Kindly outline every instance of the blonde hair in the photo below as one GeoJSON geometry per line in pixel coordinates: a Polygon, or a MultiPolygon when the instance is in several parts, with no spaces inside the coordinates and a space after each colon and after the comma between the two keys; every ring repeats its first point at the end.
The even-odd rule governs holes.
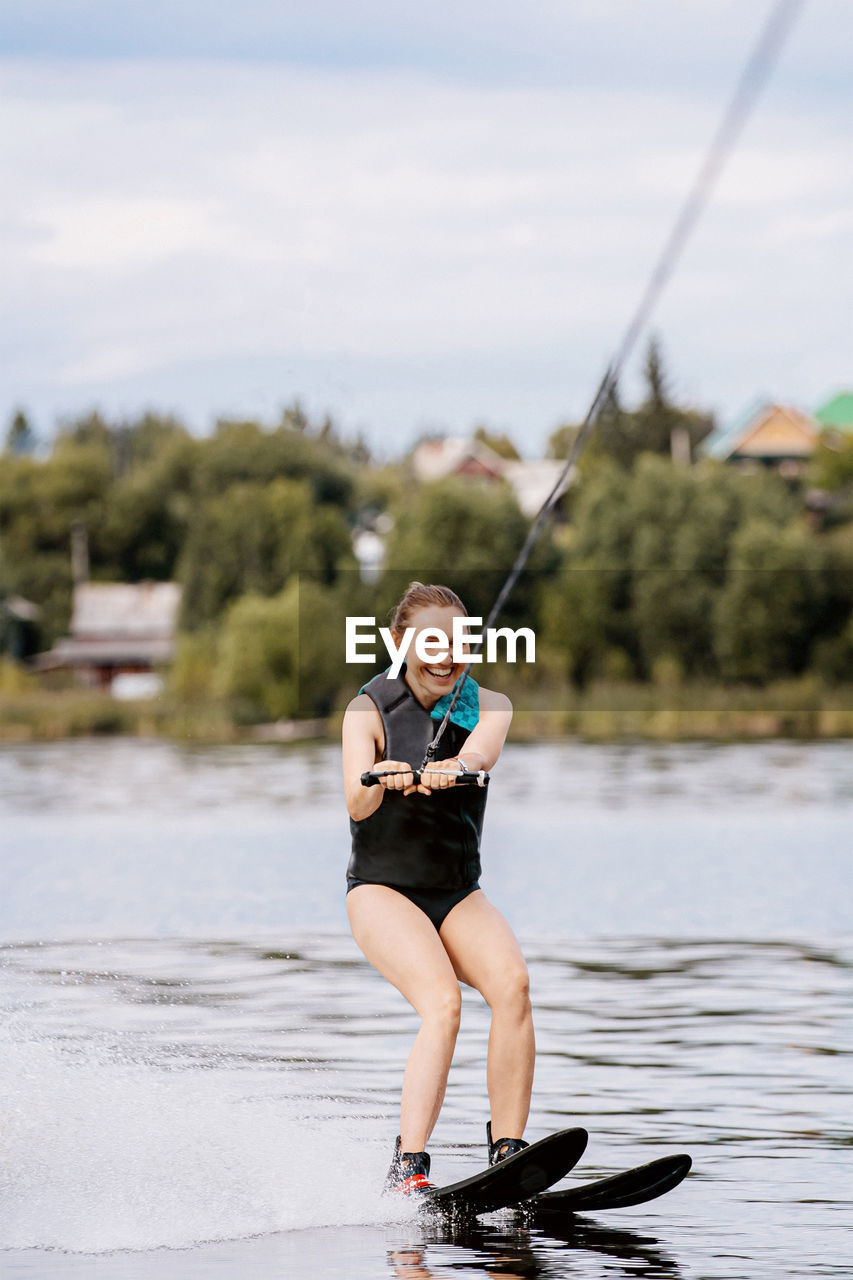
{"type": "Polygon", "coordinates": [[[411,615],[419,609],[432,606],[457,608],[467,617],[467,610],[458,595],[446,586],[434,584],[424,584],[418,581],[412,581],[393,612],[390,629],[393,635],[402,634],[410,623],[411,615]]]}

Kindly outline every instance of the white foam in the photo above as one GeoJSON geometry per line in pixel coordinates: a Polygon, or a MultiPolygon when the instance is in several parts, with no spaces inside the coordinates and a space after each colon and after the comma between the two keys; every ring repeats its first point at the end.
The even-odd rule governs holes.
{"type": "Polygon", "coordinates": [[[86,1252],[180,1246],[301,1228],[384,1222],[389,1215],[378,1194],[389,1153],[367,1121],[307,1114],[324,1108],[287,1097],[287,1071],[247,1072],[214,1065],[170,1068],[167,1062],[130,1061],[117,1041],[83,1042],[15,1036],[7,1030],[0,1048],[0,1248],[53,1248],[86,1252]]]}

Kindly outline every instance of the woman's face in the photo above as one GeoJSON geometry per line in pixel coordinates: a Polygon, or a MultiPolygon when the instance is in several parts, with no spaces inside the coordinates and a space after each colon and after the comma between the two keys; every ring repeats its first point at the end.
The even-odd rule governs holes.
{"type": "MultiPolygon", "coordinates": [[[[464,668],[464,663],[453,664],[451,655],[453,618],[466,616],[459,608],[451,606],[428,606],[415,610],[410,616],[406,627],[415,628],[406,655],[406,680],[413,693],[423,705],[430,707],[451,690],[464,668]],[[426,631],[439,629],[446,635],[448,642],[448,653],[446,659],[425,661],[416,654],[416,643],[419,635],[426,631]]],[[[402,634],[395,634],[395,642],[399,645],[403,638],[402,634]]],[[[433,652],[440,651],[434,643],[431,647],[433,652]]]]}

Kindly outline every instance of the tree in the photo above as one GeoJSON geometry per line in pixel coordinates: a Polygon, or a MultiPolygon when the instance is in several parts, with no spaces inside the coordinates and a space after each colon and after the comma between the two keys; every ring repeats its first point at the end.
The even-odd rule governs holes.
{"type": "Polygon", "coordinates": [[[685,461],[691,460],[697,445],[712,431],[713,423],[711,416],[680,407],[673,401],[664,369],[659,340],[654,337],[649,342],[645,363],[646,397],[633,416],[633,433],[637,452],[650,451],[676,458],[681,450],[685,461]]]}
{"type": "Polygon", "coordinates": [[[352,502],[354,487],[353,465],[340,447],[319,439],[305,430],[285,423],[272,430],[266,430],[257,422],[220,420],[212,437],[202,442],[199,453],[196,480],[199,491],[204,494],[222,493],[231,485],[238,482],[267,483],[278,478],[308,481],[317,503],[328,503],[349,510],[352,502]]]}
{"type": "Polygon", "coordinates": [[[632,465],[637,451],[633,417],[623,408],[618,383],[612,382],[608,387],[596,419],[591,443],[594,454],[598,453],[608,455],[626,469],[632,465]]]}
{"type": "Polygon", "coordinates": [[[18,457],[28,456],[33,453],[36,442],[36,436],[26,414],[19,409],[14,412],[6,435],[5,450],[8,455],[18,457]]]}
{"type": "Polygon", "coordinates": [[[62,424],[54,444],[54,450],[66,444],[97,447],[103,450],[105,454],[112,456],[114,449],[114,431],[98,411],[92,412],[62,424]]]}
{"type": "Polygon", "coordinates": [[[830,568],[826,547],[802,526],[793,524],[782,530],[761,519],[749,519],[733,537],[725,584],[714,610],[714,642],[723,676],[728,679],[758,683],[803,672],[808,665],[814,641],[824,636],[832,622],[830,568]]]}
{"type": "Polygon", "coordinates": [[[558,574],[539,591],[539,612],[542,622],[542,639],[547,648],[564,657],[568,675],[580,685],[603,672],[607,654],[617,651],[627,654],[630,667],[636,662],[636,649],[630,613],[631,599],[630,561],[633,530],[627,499],[629,478],[613,459],[604,456],[583,482],[572,506],[572,540],[563,556],[558,574]]]}
{"type": "MultiPolygon", "coordinates": [[[[658,339],[652,338],[648,346],[645,363],[646,394],[640,405],[633,411],[626,409],[622,402],[618,382],[609,385],[582,454],[582,470],[589,470],[601,456],[611,458],[628,471],[642,453],[650,452],[689,462],[695,454],[697,446],[714,427],[711,415],[677,405],[671,397],[658,339]]],[[[566,458],[580,426],[567,424],[557,429],[549,439],[548,456],[566,458]]]]}
{"type": "Polygon", "coordinates": [[[557,460],[566,460],[580,428],[578,424],[562,423],[552,432],[547,441],[545,451],[546,458],[557,460]]]}
{"type": "Polygon", "coordinates": [[[719,657],[718,635],[714,620],[717,599],[727,580],[730,549],[737,530],[749,517],[761,517],[771,528],[782,529],[795,516],[796,502],[784,483],[774,474],[743,475],[714,462],[687,469],[676,467],[665,457],[648,454],[638,458],[634,471],[628,473],[609,458],[602,458],[583,480],[573,504],[571,538],[560,570],[541,605],[545,644],[565,656],[571,677],[581,683],[613,666],[613,655],[619,654],[622,666],[642,676],[650,675],[662,659],[673,660],[682,672],[695,676],[716,676],[719,657]]]}
{"type": "Polygon", "coordinates": [[[817,488],[840,494],[844,493],[849,499],[853,494],[853,433],[843,433],[836,429],[826,429],[821,434],[809,468],[809,482],[817,488]]]}
{"type": "Polygon", "coordinates": [[[304,572],[327,584],[333,582],[340,571],[356,568],[349,531],[341,513],[332,507],[315,507],[309,484],[280,478],[268,484],[253,483],[233,484],[223,493],[204,499],[194,512],[178,566],[178,576],[183,585],[182,622],[190,630],[217,619],[230,602],[243,594],[270,596],[282,590],[294,573],[304,572]]]}
{"type": "Polygon", "coordinates": [[[247,594],[233,603],[226,614],[215,675],[215,690],[229,701],[233,713],[245,723],[289,717],[328,715],[344,679],[344,618],[331,591],[301,577],[292,579],[283,591],[270,598],[247,594]]]}
{"type": "Polygon", "coordinates": [[[582,687],[592,678],[607,674],[615,654],[620,654],[625,675],[635,674],[629,615],[624,598],[627,580],[622,571],[573,560],[540,588],[537,611],[540,626],[539,639],[546,650],[561,657],[567,676],[582,687]]]}
{"type": "MultiPolygon", "coordinates": [[[[483,484],[455,478],[424,484],[398,506],[394,534],[388,544],[382,592],[389,609],[412,579],[443,583],[458,592],[472,616],[487,616],[526,536],[527,524],[509,487],[491,482],[483,484]]],[[[529,625],[536,574],[554,569],[556,557],[548,534],[538,542],[526,572],[508,602],[502,621],[529,625]]]]}

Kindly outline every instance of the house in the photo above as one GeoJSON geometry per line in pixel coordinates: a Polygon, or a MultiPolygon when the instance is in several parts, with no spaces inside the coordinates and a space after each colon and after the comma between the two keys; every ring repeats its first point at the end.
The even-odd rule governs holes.
{"type": "Polygon", "coordinates": [[[754,405],[730,426],[713,433],[706,443],[705,450],[708,456],[736,464],[773,467],[784,475],[798,475],[802,473],[816,446],[822,425],[816,417],[789,406],[763,401],[754,405]]]}
{"type": "MultiPolygon", "coordinates": [[[[536,516],[558,482],[565,466],[565,461],[542,459],[529,461],[517,461],[507,460],[504,464],[504,476],[513,489],[520,508],[524,515],[529,518],[536,516]]],[[[564,492],[569,486],[574,478],[574,469],[561,487],[560,493],[564,492]]]]}
{"type": "Polygon", "coordinates": [[[74,586],[70,637],[61,638],[49,652],[39,655],[36,664],[39,670],[72,669],[82,683],[90,687],[108,688],[117,696],[151,696],[158,692],[161,684],[157,670],[172,661],[182,588],[176,583],[148,582],[137,584],[82,582],[74,586]]]}
{"type": "Polygon", "coordinates": [[[426,440],[417,445],[412,455],[412,468],[416,479],[423,482],[457,476],[492,482],[504,481],[509,484],[523,513],[529,518],[536,515],[556,484],[564,467],[564,462],[549,460],[526,461],[506,459],[494,451],[485,443],[475,438],[444,437],[426,440]]]}
{"type": "Polygon", "coordinates": [[[503,476],[504,459],[485,443],[475,438],[467,439],[459,437],[436,437],[421,441],[416,447],[412,455],[412,466],[416,479],[426,482],[451,476],[463,476],[488,480],[500,480],[503,476]]]}
{"type": "Polygon", "coordinates": [[[755,403],[731,425],[714,433],[704,445],[708,456],[738,464],[758,464],[777,468],[784,475],[800,475],[812,455],[822,431],[831,430],[853,435],[853,391],[844,390],[831,397],[811,414],[777,403],[762,401],[755,403]]]}

